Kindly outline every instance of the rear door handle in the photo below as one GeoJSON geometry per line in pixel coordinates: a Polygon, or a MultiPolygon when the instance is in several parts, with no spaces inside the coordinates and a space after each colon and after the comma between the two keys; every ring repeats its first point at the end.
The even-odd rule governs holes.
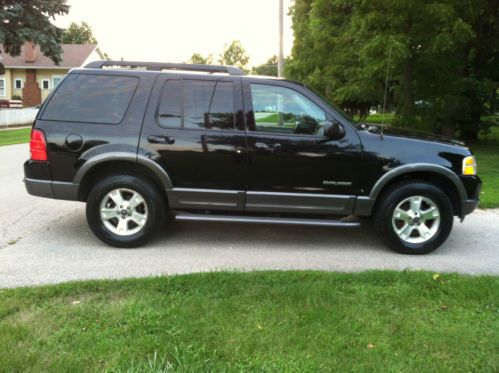
{"type": "Polygon", "coordinates": [[[254,146],[256,149],[265,150],[278,151],[282,149],[282,145],[280,143],[276,143],[272,145],[269,145],[265,143],[260,142],[256,142],[254,145],[254,146]]]}
{"type": "Polygon", "coordinates": [[[170,144],[170,145],[175,143],[175,138],[171,136],[160,136],[152,135],[148,137],[148,141],[151,143],[160,144],[170,144]]]}
{"type": "Polygon", "coordinates": [[[267,150],[271,147],[265,143],[260,142],[256,142],[254,145],[255,148],[263,150],[267,150]]]}
{"type": "Polygon", "coordinates": [[[282,149],[282,145],[279,143],[275,143],[271,148],[273,149],[271,150],[278,151],[282,149]]]}

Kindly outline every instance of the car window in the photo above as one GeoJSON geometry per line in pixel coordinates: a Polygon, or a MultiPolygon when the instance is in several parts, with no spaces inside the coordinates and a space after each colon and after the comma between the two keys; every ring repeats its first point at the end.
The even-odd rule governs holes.
{"type": "Polygon", "coordinates": [[[181,99],[182,95],[181,82],[180,80],[167,80],[163,87],[162,95],[158,112],[158,121],[161,126],[169,128],[178,128],[181,126],[182,116],[182,104],[181,99]]]}
{"type": "Polygon", "coordinates": [[[279,86],[256,84],[251,84],[251,89],[253,108],[255,123],[255,131],[262,132],[315,135],[322,135],[323,127],[326,120],[326,115],[323,110],[309,99],[295,90],[279,86]]]}
{"type": "Polygon", "coordinates": [[[183,81],[183,91],[180,80],[170,80],[165,83],[158,111],[158,121],[161,126],[172,128],[177,128],[181,127],[189,129],[217,129],[221,130],[234,129],[235,125],[234,94],[234,86],[232,82],[213,81],[201,80],[191,80],[187,79],[183,81]]]}
{"type": "Polygon", "coordinates": [[[184,80],[184,128],[228,129],[234,129],[234,88],[232,82],[224,82],[193,80],[184,80]]]}
{"type": "Polygon", "coordinates": [[[70,74],[59,86],[57,90],[54,94],[43,114],[42,119],[47,120],[80,122],[114,124],[120,123],[123,118],[140,79],[133,77],[102,75],[76,74],[70,74]]]}

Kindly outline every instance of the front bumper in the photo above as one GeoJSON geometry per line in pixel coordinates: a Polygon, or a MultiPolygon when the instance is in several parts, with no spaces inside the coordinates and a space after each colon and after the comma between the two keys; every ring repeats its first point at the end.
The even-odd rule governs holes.
{"type": "Polygon", "coordinates": [[[78,184],[63,182],[59,182],[44,180],[25,178],[24,181],[27,192],[32,195],[42,197],[56,199],[78,201],[78,184]]]}
{"type": "Polygon", "coordinates": [[[479,200],[478,199],[476,199],[471,200],[467,200],[462,203],[461,212],[461,218],[471,213],[477,208],[479,204],[479,200]]]}
{"type": "Polygon", "coordinates": [[[461,211],[460,218],[463,219],[467,215],[471,213],[478,207],[479,203],[480,194],[482,185],[481,179],[477,176],[461,176],[460,179],[466,191],[467,199],[461,202],[461,211]]]}

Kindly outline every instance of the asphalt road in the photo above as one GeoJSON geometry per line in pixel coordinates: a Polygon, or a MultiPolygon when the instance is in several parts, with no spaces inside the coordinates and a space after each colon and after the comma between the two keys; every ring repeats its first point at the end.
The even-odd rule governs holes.
{"type": "Polygon", "coordinates": [[[373,269],[422,269],[441,272],[451,271],[473,274],[499,274],[499,210],[478,211],[467,217],[463,225],[456,220],[453,232],[447,242],[435,252],[424,256],[406,256],[391,252],[378,240],[369,222],[359,228],[335,228],[297,227],[225,223],[173,222],[153,241],[145,247],[137,249],[117,249],[106,246],[94,237],[87,225],[83,203],[59,201],[34,197],[27,194],[22,181],[23,176],[22,165],[29,155],[27,144],[0,147],[0,287],[10,287],[56,283],[75,280],[153,276],[157,275],[219,270],[305,269],[336,271],[359,271],[373,269]]]}

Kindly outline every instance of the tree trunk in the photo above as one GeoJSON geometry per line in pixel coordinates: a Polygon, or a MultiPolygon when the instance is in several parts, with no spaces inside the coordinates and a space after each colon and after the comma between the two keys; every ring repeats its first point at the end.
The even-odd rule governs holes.
{"type": "Polygon", "coordinates": [[[402,126],[406,126],[411,125],[414,118],[415,112],[414,94],[413,81],[413,60],[411,56],[411,59],[407,60],[404,64],[402,68],[402,73],[400,83],[400,88],[398,108],[398,113],[401,119],[402,126]]]}
{"type": "Polygon", "coordinates": [[[454,119],[452,115],[448,114],[448,116],[447,114],[442,122],[441,133],[445,136],[450,137],[454,137],[455,135],[455,130],[456,128],[454,119]]]}

